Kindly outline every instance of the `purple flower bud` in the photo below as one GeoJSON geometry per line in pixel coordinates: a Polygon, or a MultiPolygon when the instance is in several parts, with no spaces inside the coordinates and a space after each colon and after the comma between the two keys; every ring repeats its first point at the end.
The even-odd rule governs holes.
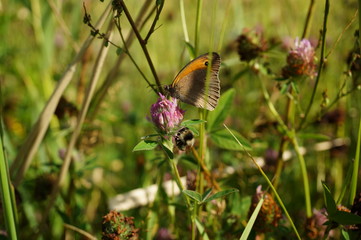
{"type": "Polygon", "coordinates": [[[300,42],[297,37],[294,43],[295,47],[291,49],[287,58],[287,65],[282,69],[282,73],[284,77],[288,77],[307,76],[312,77],[316,76],[316,66],[314,62],[315,56],[315,51],[311,44],[309,40],[303,38],[300,42]]]}
{"type": "Polygon", "coordinates": [[[150,110],[151,114],[151,120],[161,132],[167,133],[179,126],[183,118],[183,115],[185,111],[181,109],[177,106],[177,99],[173,98],[169,100],[164,96],[160,93],[159,92],[160,97],[155,104],[152,105],[150,110]]]}

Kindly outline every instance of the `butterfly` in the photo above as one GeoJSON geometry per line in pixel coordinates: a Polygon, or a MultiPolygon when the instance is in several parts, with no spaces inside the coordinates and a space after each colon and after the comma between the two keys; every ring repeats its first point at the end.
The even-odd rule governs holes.
{"type": "Polygon", "coordinates": [[[174,79],[171,85],[165,86],[165,90],[173,97],[179,99],[183,102],[190,104],[196,107],[206,109],[212,111],[217,106],[220,95],[220,87],[219,72],[221,60],[218,53],[212,52],[211,54],[207,53],[200,56],[191,61],[180,71],[174,79]],[[211,63],[209,76],[207,80],[207,69],[211,63]],[[211,59],[208,57],[211,56],[211,59]]]}

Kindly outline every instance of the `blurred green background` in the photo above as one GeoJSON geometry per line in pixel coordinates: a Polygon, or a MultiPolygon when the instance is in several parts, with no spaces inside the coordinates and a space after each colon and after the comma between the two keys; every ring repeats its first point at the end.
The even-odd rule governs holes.
{"type": "MultiPolygon", "coordinates": [[[[146,119],[151,105],[158,98],[141,76],[126,55],[119,68],[119,74],[113,81],[105,96],[99,103],[99,109],[95,112],[93,101],[73,155],[73,161],[64,187],[50,216],[49,229],[42,235],[57,238],[65,237],[62,222],[72,224],[100,237],[101,216],[108,212],[107,200],[116,194],[153,184],[161,172],[168,171],[167,166],[159,165],[161,156],[158,152],[132,152],[133,147],[139,142],[141,137],[154,132],[152,124],[146,119]]],[[[84,11],[82,1],[30,0],[0,0],[0,76],[5,142],[8,160],[11,164],[68,65],[90,33],[90,28],[83,23],[84,11]]],[[[220,1],[203,1],[199,38],[199,55],[212,50],[220,53],[223,62],[220,71],[222,92],[233,87],[237,92],[227,124],[247,138],[254,145],[253,156],[263,156],[267,149],[277,149],[281,137],[272,127],[259,134],[255,131],[260,119],[270,121],[267,107],[263,102],[263,97],[258,80],[238,58],[236,39],[244,29],[261,28],[266,39],[273,39],[277,44],[264,54],[264,60],[276,76],[280,75],[282,66],[286,64],[287,49],[282,48],[282,41],[302,36],[309,1],[277,1],[224,0],[220,1]]],[[[30,166],[17,190],[20,196],[19,208],[23,237],[29,237],[37,226],[39,218],[62,162],[62,158],[75,123],[102,39],[96,39],[83,57],[44,138],[30,166]]],[[[343,121],[333,125],[310,125],[304,132],[325,134],[331,139],[339,137],[350,139],[351,147],[335,156],[332,152],[310,153],[306,158],[310,173],[313,206],[320,208],[323,202],[320,180],[328,180],[337,197],[340,192],[346,169],[354,153],[361,97],[356,93],[340,100],[336,107],[342,111],[343,121]]],[[[326,55],[330,52],[311,113],[310,119],[317,120],[323,93],[326,89],[329,98],[334,99],[341,85],[347,78],[344,73],[348,68],[346,60],[350,51],[354,48],[354,33],[358,26],[357,20],[353,21],[357,7],[356,1],[332,1],[329,14],[326,44],[326,55]]],[[[159,78],[164,85],[170,84],[175,75],[190,59],[184,39],[183,25],[181,21],[179,1],[166,1],[155,31],[151,36],[147,46],[159,78]]],[[[254,193],[256,186],[265,182],[243,153],[220,149],[212,144],[209,149],[213,168],[231,166],[238,169],[235,174],[222,180],[224,187],[236,187],[240,189],[239,195],[230,197],[234,209],[227,212],[238,213],[241,219],[246,219],[250,196],[254,193]],[[248,198],[248,205],[235,206],[248,198]]],[[[298,216],[303,206],[303,192],[296,158],[286,164],[281,182],[280,193],[293,216],[298,216]],[[290,189],[299,189],[300,190],[290,194],[290,189]]],[[[318,43],[324,15],[324,1],[316,1],[308,37],[314,43],[318,43]]],[[[190,43],[193,44],[196,18],[196,1],[184,0],[185,13],[190,43]]],[[[135,40],[129,48],[130,53],[147,77],[154,83],[150,70],[139,43],[135,40]]],[[[83,2],[94,25],[109,2],[88,1],[83,2]]],[[[299,106],[304,110],[308,103],[314,82],[306,81],[299,83],[299,106]]],[[[109,45],[109,51],[96,92],[100,89],[106,76],[118,57],[115,47],[109,45]]],[[[285,108],[286,98],[277,92],[277,83],[269,78],[266,83],[281,114],[285,108]]],[[[149,210],[145,207],[129,211],[128,215],[134,216],[139,227],[144,226],[149,210]]],[[[125,1],[134,18],[147,1],[125,1]]],[[[199,118],[197,110],[193,107],[181,104],[187,110],[185,119],[199,118]]],[[[132,30],[123,14],[121,20],[122,32],[126,37],[132,30]]],[[[114,28],[113,42],[122,47],[120,35],[114,28]]],[[[152,21],[152,16],[140,32],[142,36],[146,35],[152,21]]],[[[311,148],[317,140],[306,140],[301,144],[311,148]]],[[[105,32],[109,17],[99,32],[105,32]]],[[[154,1],[150,1],[150,9],[154,7],[154,1]]],[[[189,165],[184,164],[183,169],[190,169],[189,165]]],[[[348,78],[347,86],[352,84],[348,78]]]]}

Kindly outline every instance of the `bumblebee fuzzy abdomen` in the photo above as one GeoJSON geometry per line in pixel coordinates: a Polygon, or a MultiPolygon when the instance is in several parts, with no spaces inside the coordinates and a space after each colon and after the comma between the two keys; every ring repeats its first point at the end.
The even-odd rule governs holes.
{"type": "Polygon", "coordinates": [[[179,149],[183,151],[188,147],[192,147],[194,143],[194,137],[192,132],[186,127],[182,128],[176,133],[176,134],[174,138],[175,140],[176,145],[179,149]]]}

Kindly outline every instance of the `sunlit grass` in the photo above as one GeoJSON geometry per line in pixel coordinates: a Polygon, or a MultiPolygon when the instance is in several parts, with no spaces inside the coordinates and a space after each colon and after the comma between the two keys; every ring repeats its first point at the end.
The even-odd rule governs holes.
{"type": "MultiPolygon", "coordinates": [[[[16,203],[19,217],[18,239],[35,236],[41,239],[57,239],[66,236],[80,236],[63,225],[68,224],[100,238],[102,217],[108,212],[108,200],[118,194],[160,183],[171,178],[171,169],[160,150],[140,152],[132,151],[141,138],[156,131],[148,119],[150,107],[158,97],[145,81],[127,54],[131,56],[150,82],[156,84],[152,71],[141,46],[136,38],[125,48],[118,31],[114,25],[112,42],[124,50],[121,55],[117,55],[117,48],[110,44],[95,87],[96,97],[108,76],[111,84],[100,98],[90,97],[90,109],[84,112],[84,123],[80,123],[79,135],[69,156],[72,161],[64,173],[64,180],[59,190],[53,192],[54,204],[49,204],[49,198],[57,179],[85,97],[103,39],[95,38],[76,63],[76,69],[62,96],[67,100],[60,103],[57,113],[47,115],[49,126],[39,144],[34,150],[29,166],[21,177],[16,173],[20,166],[12,166],[33,127],[74,58],[92,31],[83,21],[84,15],[83,2],[64,2],[31,0],[27,1],[4,1],[0,7],[0,27],[2,42],[0,46],[1,118],[3,122],[3,143],[12,181],[17,185],[16,190],[21,200],[16,203]],[[119,57],[123,58],[114,77],[110,72],[119,57]],[[50,211],[47,219],[41,219],[48,205],[50,211]]],[[[293,39],[302,35],[309,5],[309,1],[242,1],[238,0],[212,1],[196,1],[184,0],[184,18],[186,25],[182,22],[179,2],[166,1],[146,47],[161,85],[169,85],[177,73],[191,59],[190,46],[197,46],[198,56],[211,50],[219,52],[223,63],[220,70],[221,94],[232,88],[236,91],[223,119],[227,125],[251,143],[253,157],[264,156],[267,149],[278,152],[286,128],[291,132],[298,126],[310,100],[315,81],[307,78],[297,82],[299,93],[281,94],[282,83],[273,80],[282,74],[281,68],[286,65],[287,49],[281,47],[286,38],[293,39]],[[272,49],[268,49],[259,60],[249,63],[239,61],[236,40],[243,30],[260,28],[272,49]],[[259,75],[281,120],[287,123],[283,130],[275,113],[265,102],[259,75]],[[197,2],[203,2],[200,9],[199,30],[196,30],[197,2]],[[290,121],[287,108],[290,94],[294,96],[290,121]],[[187,48],[184,37],[185,27],[189,35],[189,44],[187,48]],[[196,32],[199,43],[195,44],[196,32]]],[[[355,156],[360,118],[360,92],[356,90],[338,100],[327,113],[323,112],[322,103],[332,102],[345,82],[345,92],[361,79],[345,74],[350,66],[346,61],[350,51],[356,47],[354,33],[358,26],[356,11],[358,3],[351,1],[345,2],[331,1],[325,44],[326,61],[309,115],[302,130],[296,129],[294,139],[288,134],[284,151],[299,151],[298,147],[305,147],[307,152],[304,158],[310,185],[311,207],[317,209],[325,207],[321,180],[326,182],[336,200],[344,189],[348,170],[355,156]],[[313,148],[317,143],[337,139],[345,139],[345,145],[321,151],[313,148]],[[323,114],[328,116],[321,121],[323,114]]],[[[142,239],[154,239],[159,228],[167,228],[176,239],[191,239],[189,228],[192,222],[205,231],[211,239],[236,239],[241,236],[249,216],[250,199],[259,184],[266,190],[267,183],[242,151],[223,149],[212,141],[212,129],[204,128],[208,143],[199,155],[204,154],[206,167],[215,174],[221,189],[237,188],[240,192],[227,196],[222,202],[207,204],[194,215],[189,214],[183,197],[168,197],[160,190],[154,203],[128,210],[124,214],[133,217],[142,239]],[[223,169],[233,169],[226,174],[223,169]]],[[[302,173],[295,153],[283,166],[276,189],[301,236],[305,236],[304,229],[306,214],[302,173]]],[[[324,17],[324,1],[315,1],[307,38],[316,45],[320,43],[324,17]]],[[[144,19],[155,8],[155,1],[125,1],[125,3],[135,21],[141,9],[148,9],[141,15],[144,19]]],[[[93,25],[98,21],[109,2],[85,1],[84,5],[93,25]]],[[[202,172],[191,153],[179,159],[175,156],[182,177],[190,170],[202,172]]],[[[123,11],[119,23],[125,39],[134,31],[123,11]]],[[[179,103],[186,111],[185,119],[197,119],[201,116],[194,106],[179,103]]],[[[267,237],[292,231],[287,221],[283,220],[267,237]]],[[[154,19],[154,11],[142,26],[138,25],[139,34],[145,38],[154,19]]],[[[266,164],[263,169],[271,180],[274,176],[275,166],[266,164]]],[[[108,15],[99,31],[105,33],[112,16],[108,15]]],[[[349,191],[340,203],[350,207],[349,191]]],[[[320,58],[320,44],[317,45],[315,57],[320,58]]],[[[5,224],[1,219],[0,230],[5,230],[5,224]]],[[[200,194],[207,189],[200,188],[200,194]]]]}

